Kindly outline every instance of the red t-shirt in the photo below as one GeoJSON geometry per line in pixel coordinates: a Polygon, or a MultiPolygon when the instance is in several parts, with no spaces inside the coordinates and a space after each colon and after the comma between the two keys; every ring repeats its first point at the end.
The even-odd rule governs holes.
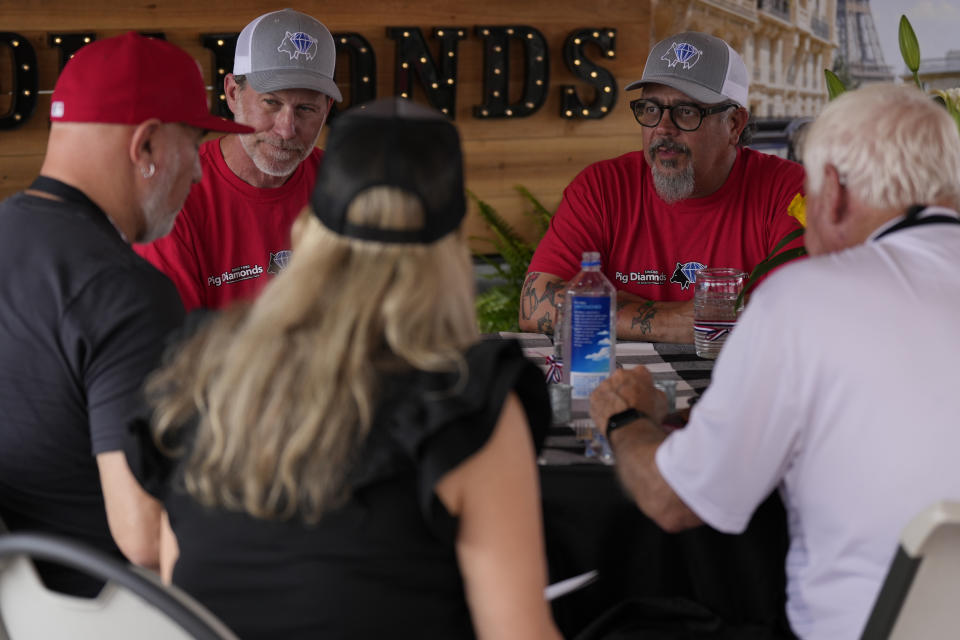
{"type": "Polygon", "coordinates": [[[200,151],[203,179],[193,187],[169,235],[146,245],[134,245],[135,250],[174,281],[187,312],[199,308],[219,309],[236,300],[253,299],[273,275],[282,270],[290,256],[290,232],[293,222],[308,202],[324,152],[316,147],[283,185],[277,188],[257,188],[243,181],[232,172],[224,160],[218,139],[202,144],[200,151]]]}
{"type": "MultiPolygon", "coordinates": [[[[565,190],[563,199],[529,266],[529,271],[549,273],[570,280],[579,270],[583,251],[600,251],[603,272],[617,288],[656,301],[691,300],[696,269],[704,266],[737,268],[749,273],[786,234],[798,228],[800,224],[786,212],[795,195],[803,193],[804,171],[800,164],[742,147],[725,184],[712,195],[667,204],[655,191],[651,171],[642,152],[633,152],[586,167],[565,190]]],[[[800,240],[787,246],[800,246],[800,240]]]]}

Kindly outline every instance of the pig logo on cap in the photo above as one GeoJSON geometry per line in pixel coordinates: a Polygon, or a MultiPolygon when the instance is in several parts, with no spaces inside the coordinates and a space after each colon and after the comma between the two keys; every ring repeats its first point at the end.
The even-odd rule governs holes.
{"type": "Polygon", "coordinates": [[[690,43],[673,43],[669,49],[661,57],[662,60],[668,63],[668,67],[672,68],[681,63],[683,69],[689,69],[696,65],[702,55],[703,52],[690,43]]]}
{"type": "Polygon", "coordinates": [[[302,54],[307,61],[311,60],[316,56],[318,48],[317,39],[303,32],[299,32],[293,33],[287,32],[278,49],[279,52],[286,53],[290,56],[290,61],[299,59],[302,54]]]}

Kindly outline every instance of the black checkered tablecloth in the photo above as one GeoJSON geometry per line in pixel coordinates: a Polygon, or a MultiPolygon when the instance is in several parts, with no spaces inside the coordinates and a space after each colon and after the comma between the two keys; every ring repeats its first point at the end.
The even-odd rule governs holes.
{"type": "MultiPolygon", "coordinates": [[[[616,347],[616,359],[618,366],[628,369],[639,366],[645,366],[657,382],[671,380],[676,383],[676,410],[685,409],[708,386],[714,362],[697,356],[693,345],[683,344],[618,341],[616,347]]],[[[541,460],[542,464],[564,464],[588,462],[596,462],[597,458],[587,458],[583,455],[584,443],[578,439],[570,426],[554,426],[549,434],[541,460]]],[[[526,356],[546,372],[547,366],[546,357],[552,355],[554,350],[552,339],[545,334],[501,332],[498,337],[518,340],[526,356]]],[[[582,415],[574,415],[574,425],[579,421],[589,424],[589,418],[582,415]]]]}

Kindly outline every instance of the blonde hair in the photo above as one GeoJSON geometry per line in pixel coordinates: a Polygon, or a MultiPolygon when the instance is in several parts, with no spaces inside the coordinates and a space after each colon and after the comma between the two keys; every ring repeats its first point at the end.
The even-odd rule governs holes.
{"type": "MultiPolygon", "coordinates": [[[[254,305],[226,312],[193,338],[149,383],[148,390],[154,402],[155,437],[160,447],[169,447],[185,424],[196,418],[196,435],[185,463],[185,488],[202,504],[243,511],[260,518],[301,516],[311,522],[348,497],[345,477],[371,425],[375,410],[378,383],[385,370],[464,371],[463,350],[478,339],[473,302],[473,266],[460,232],[452,233],[430,245],[401,245],[349,239],[330,232],[306,209],[293,228],[294,252],[286,269],[268,285],[254,305]]],[[[420,201],[401,190],[376,186],[356,196],[347,213],[350,223],[396,229],[420,228],[424,221],[420,201]]]]}
{"type": "Polygon", "coordinates": [[[960,200],[960,140],[956,124],[942,107],[914,87],[888,84],[873,84],[842,95],[830,103],[810,127],[805,140],[803,158],[807,176],[807,188],[812,194],[821,191],[825,165],[833,165],[846,180],[849,189],[867,206],[877,209],[905,209],[912,205],[946,203],[956,207],[960,200]]]}

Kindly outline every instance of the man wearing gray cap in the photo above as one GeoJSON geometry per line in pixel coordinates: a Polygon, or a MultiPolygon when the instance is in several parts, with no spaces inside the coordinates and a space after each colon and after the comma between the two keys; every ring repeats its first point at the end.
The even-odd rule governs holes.
{"type": "Polygon", "coordinates": [[[640,89],[643,95],[629,103],[642,132],[643,150],[596,163],[583,170],[565,190],[563,199],[530,264],[521,296],[519,326],[524,330],[551,333],[567,281],[578,272],[583,251],[600,251],[604,274],[618,287],[617,336],[629,340],[693,342],[693,292],[697,269],[708,266],[737,268],[748,272],[761,262],[784,236],[799,227],[797,221],[788,214],[791,204],[802,202],[803,171],[801,165],[741,147],[741,136],[747,123],[748,72],[740,56],[724,40],[702,33],[686,31],[656,43],[649,55],[641,79],[626,86],[626,90],[640,89]]]}
{"type": "Polygon", "coordinates": [[[248,24],[238,36],[233,72],[225,77],[224,94],[236,121],[254,127],[255,134],[230,135],[203,144],[200,153],[204,176],[186,202],[171,235],[137,250],[174,281],[187,312],[199,308],[218,309],[236,300],[252,298],[264,287],[269,277],[283,269],[290,255],[290,230],[294,220],[307,201],[324,153],[315,146],[334,100],[343,99],[334,81],[335,43],[328,29],[313,17],[288,9],[262,15],[248,24]]]}

